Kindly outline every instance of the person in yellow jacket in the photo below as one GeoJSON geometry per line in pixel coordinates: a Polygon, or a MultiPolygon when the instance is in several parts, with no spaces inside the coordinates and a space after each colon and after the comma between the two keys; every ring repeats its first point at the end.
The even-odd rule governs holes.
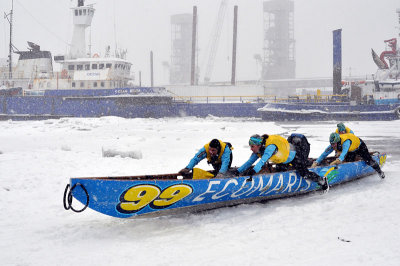
{"type": "Polygon", "coordinates": [[[329,185],[326,177],[322,177],[315,173],[308,170],[307,166],[309,149],[309,144],[304,135],[298,134],[292,134],[287,140],[281,136],[277,135],[266,135],[261,136],[257,134],[250,137],[249,144],[252,153],[248,161],[247,161],[240,167],[236,171],[235,175],[248,175],[252,176],[260,171],[268,161],[276,164],[278,169],[286,170],[289,163],[290,163],[302,177],[310,179],[313,181],[318,183],[326,193],[329,189],[329,185]],[[252,166],[259,158],[259,162],[253,167],[252,166]]]}
{"type": "Polygon", "coordinates": [[[315,162],[313,163],[312,167],[318,166],[332,151],[336,151],[340,154],[330,165],[336,165],[342,163],[343,161],[348,162],[355,161],[356,156],[358,155],[369,165],[377,172],[382,179],[385,178],[385,174],[380,168],[378,163],[374,160],[370,154],[366,145],[362,140],[353,134],[349,133],[341,134],[335,133],[331,133],[329,138],[330,144],[315,162]]]}
{"type": "Polygon", "coordinates": [[[208,143],[203,146],[195,155],[191,160],[187,166],[181,170],[180,170],[179,174],[185,176],[189,175],[190,171],[202,160],[207,158],[207,163],[212,165],[214,169],[213,174],[218,178],[224,177],[231,165],[233,157],[232,152],[232,145],[228,142],[223,142],[217,139],[213,139],[208,143]]]}
{"type": "Polygon", "coordinates": [[[346,127],[342,122],[337,124],[337,128],[335,132],[339,134],[351,133],[354,134],[354,133],[351,129],[347,127],[346,127]]]}

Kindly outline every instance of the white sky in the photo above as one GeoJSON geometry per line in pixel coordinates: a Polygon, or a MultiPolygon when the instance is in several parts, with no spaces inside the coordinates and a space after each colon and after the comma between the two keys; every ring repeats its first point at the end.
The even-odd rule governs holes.
{"type": "MultiPolygon", "coordinates": [[[[400,2],[396,0],[294,0],[295,8],[296,70],[297,77],[328,77],[332,75],[332,30],[342,28],[343,65],[343,75],[361,75],[375,73],[376,67],[371,58],[371,47],[379,54],[386,48],[383,41],[398,36],[396,8],[400,8],[400,2]]],[[[103,54],[107,44],[115,45],[115,35],[119,47],[128,49],[128,59],[132,62],[136,77],[138,77],[138,70],[142,70],[142,85],[149,85],[149,51],[154,51],[155,84],[160,85],[168,82],[168,73],[162,66],[163,61],[170,61],[171,44],[170,39],[170,16],[176,14],[191,13],[193,5],[198,6],[199,26],[199,62],[204,61],[204,55],[219,7],[220,1],[212,0],[108,0],[85,1],[86,5],[95,2],[96,13],[92,23],[92,53],[99,52],[103,54]]],[[[50,50],[53,55],[65,53],[72,34],[72,20],[70,7],[75,6],[77,1],[61,0],[14,0],[14,45],[21,50],[26,49],[26,41],[32,41],[40,45],[43,50],[50,50]]],[[[261,71],[253,58],[254,54],[262,54],[263,25],[262,0],[229,0],[229,6],[223,28],[212,80],[230,80],[231,56],[233,5],[239,6],[237,65],[237,80],[258,79],[261,71]]],[[[6,57],[8,53],[8,22],[2,18],[0,26],[0,57],[6,57]]],[[[0,11],[8,13],[11,7],[11,0],[1,0],[0,11]]]]}

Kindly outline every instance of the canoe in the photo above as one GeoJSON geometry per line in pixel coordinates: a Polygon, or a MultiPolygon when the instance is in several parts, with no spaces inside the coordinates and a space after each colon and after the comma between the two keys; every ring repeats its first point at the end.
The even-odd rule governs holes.
{"type": "MultiPolygon", "coordinates": [[[[272,172],[250,176],[245,176],[226,178],[184,179],[177,174],[172,174],[141,176],[131,176],[71,178],[64,192],[63,204],[65,209],[71,209],[77,212],[81,212],[88,207],[100,213],[119,218],[134,218],[140,216],[153,216],[170,215],[185,212],[194,212],[222,207],[286,197],[312,192],[322,189],[316,183],[303,178],[295,171],[277,172],[272,172]],[[77,204],[73,202],[73,197],[84,205],[78,209],[77,204]]],[[[363,161],[356,161],[341,164],[336,166],[324,165],[309,169],[321,176],[327,176],[330,186],[343,183],[376,173],[375,171],[363,161]]],[[[386,160],[386,153],[373,152],[373,157],[382,167],[386,160]]]]}

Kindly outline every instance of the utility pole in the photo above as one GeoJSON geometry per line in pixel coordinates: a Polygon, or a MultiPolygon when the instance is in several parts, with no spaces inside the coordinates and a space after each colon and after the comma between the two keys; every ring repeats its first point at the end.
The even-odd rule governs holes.
{"type": "Polygon", "coordinates": [[[191,64],[191,85],[195,85],[195,74],[196,62],[195,64],[196,58],[196,44],[197,26],[197,6],[193,6],[193,13],[192,32],[192,45],[191,64]]]}
{"type": "Polygon", "coordinates": [[[150,51],[150,70],[151,74],[150,72],[151,78],[151,87],[155,86],[154,85],[153,74],[153,51],[150,51]]]}
{"type": "Polygon", "coordinates": [[[11,10],[9,14],[4,13],[4,19],[5,17],[8,21],[10,25],[10,30],[9,47],[9,68],[9,78],[12,79],[12,56],[13,48],[12,39],[13,21],[13,0],[12,1],[12,5],[11,10]]]}
{"type": "Polygon", "coordinates": [[[238,11],[238,7],[236,4],[234,7],[234,16],[233,35],[233,41],[232,60],[232,72],[231,81],[231,85],[235,85],[236,77],[235,78],[236,72],[236,57],[237,39],[237,21],[238,11]]]}

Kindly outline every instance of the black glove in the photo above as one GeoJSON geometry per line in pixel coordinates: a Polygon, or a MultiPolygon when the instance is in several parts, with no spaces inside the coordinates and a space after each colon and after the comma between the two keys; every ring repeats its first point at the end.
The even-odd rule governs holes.
{"type": "Polygon", "coordinates": [[[181,174],[183,176],[188,175],[190,173],[190,169],[186,168],[184,168],[177,173],[181,174]]]}
{"type": "Polygon", "coordinates": [[[257,173],[255,171],[253,168],[249,170],[247,174],[250,176],[252,176],[257,173]]]}
{"type": "Polygon", "coordinates": [[[239,176],[240,174],[238,170],[237,169],[233,171],[233,175],[235,176],[239,176]]]}

